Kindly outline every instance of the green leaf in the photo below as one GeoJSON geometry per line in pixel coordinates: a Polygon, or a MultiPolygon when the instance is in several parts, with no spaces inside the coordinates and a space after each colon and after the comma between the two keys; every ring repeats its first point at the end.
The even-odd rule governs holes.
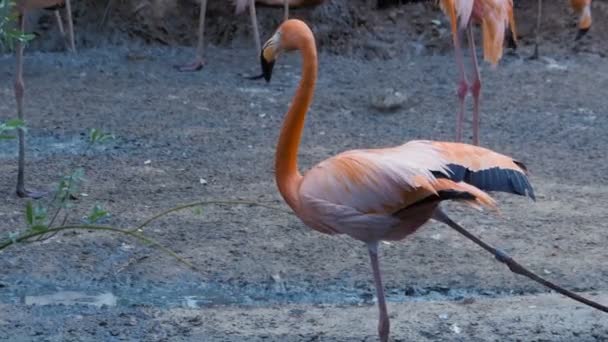
{"type": "Polygon", "coordinates": [[[94,128],[90,130],[89,135],[89,142],[90,144],[103,143],[109,140],[114,139],[115,139],[115,136],[109,133],[102,132],[101,130],[94,128]]]}
{"type": "Polygon", "coordinates": [[[193,214],[199,216],[201,216],[203,212],[202,207],[198,206],[200,207],[195,207],[193,210],[193,214]]]}
{"type": "Polygon", "coordinates": [[[34,222],[37,223],[38,223],[46,221],[47,217],[47,209],[40,204],[37,204],[34,208],[34,222]]]}
{"type": "Polygon", "coordinates": [[[104,218],[108,217],[109,215],[110,214],[99,205],[95,205],[92,209],[91,212],[87,218],[87,220],[89,224],[93,224],[104,218]]]}
{"type": "Polygon", "coordinates": [[[46,225],[40,224],[38,224],[31,227],[30,230],[34,232],[43,232],[48,230],[48,227],[46,225]]]}
{"type": "Polygon", "coordinates": [[[21,128],[25,126],[25,122],[23,120],[17,119],[11,119],[7,121],[6,120],[5,124],[7,127],[15,129],[17,128],[21,128]]]}
{"type": "Polygon", "coordinates": [[[17,239],[20,235],[20,233],[16,231],[12,232],[10,232],[9,231],[8,236],[12,243],[16,244],[17,243],[17,239]]]}
{"type": "Polygon", "coordinates": [[[32,201],[28,201],[26,204],[26,222],[28,226],[32,226],[34,223],[34,213],[32,201]]]}
{"type": "Polygon", "coordinates": [[[25,213],[27,226],[31,229],[35,226],[44,226],[47,219],[47,209],[37,202],[35,206],[32,201],[27,201],[25,213]]]}

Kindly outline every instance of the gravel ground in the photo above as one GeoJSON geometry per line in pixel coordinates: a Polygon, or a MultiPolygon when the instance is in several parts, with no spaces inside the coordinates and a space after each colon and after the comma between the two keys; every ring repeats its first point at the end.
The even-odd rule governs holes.
{"type": "MultiPolygon", "coordinates": [[[[0,341],[375,341],[377,314],[367,252],[361,244],[344,237],[327,237],[309,230],[292,215],[261,208],[216,206],[176,213],[151,225],[144,231],[197,267],[191,271],[170,257],[126,237],[90,232],[66,232],[40,243],[13,246],[0,253],[0,341]]],[[[299,57],[293,54],[280,59],[271,83],[244,81],[241,75],[255,73],[259,68],[250,42],[243,38],[228,46],[211,44],[207,51],[208,66],[200,73],[176,73],[170,66],[176,61],[187,61],[194,51],[189,47],[172,47],[135,43],[84,48],[76,55],[28,50],[26,56],[28,147],[27,177],[30,186],[49,189],[78,163],[85,165],[87,181],[68,221],[75,222],[95,203],[103,204],[112,215],[102,223],[126,228],[163,209],[198,200],[239,199],[262,201],[284,208],[273,179],[273,153],[282,117],[299,78],[299,57]],[[114,133],[117,140],[82,155],[88,128],[98,128],[114,133]]],[[[608,166],[605,162],[608,130],[607,101],[601,94],[608,86],[608,67],[599,33],[578,44],[548,41],[541,60],[527,60],[532,50],[522,22],[522,45],[517,53],[509,53],[495,71],[483,64],[482,144],[527,163],[538,198],[536,202],[496,193],[503,212],[498,216],[448,204],[447,211],[486,241],[499,246],[536,272],[604,303],[608,302],[607,236],[608,166]]],[[[382,246],[381,256],[395,341],[608,341],[608,322],[604,316],[511,273],[470,242],[441,225],[432,222],[405,241],[382,246]]],[[[300,156],[302,170],[337,152],[352,148],[389,146],[416,138],[451,140],[454,134],[456,73],[448,35],[425,31],[412,42],[415,30],[398,39],[396,27],[389,22],[384,30],[390,38],[378,46],[379,37],[369,32],[356,44],[352,54],[339,55],[327,48],[320,53],[319,79],[314,103],[308,115],[300,156]],[[374,105],[379,98],[397,92],[401,94],[400,108],[379,111],[374,105]]],[[[0,151],[0,235],[23,228],[24,201],[13,195],[16,170],[14,142],[1,142],[0,151]]],[[[0,56],[0,118],[13,117],[13,56],[0,56]]],[[[376,16],[412,16],[428,7],[416,4],[380,11],[376,16]]],[[[597,22],[606,17],[598,0],[597,22]]]]}

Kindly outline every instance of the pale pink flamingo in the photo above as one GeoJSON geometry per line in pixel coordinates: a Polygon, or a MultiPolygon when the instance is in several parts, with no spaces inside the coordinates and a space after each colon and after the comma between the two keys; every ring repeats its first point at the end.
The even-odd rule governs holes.
{"type": "MultiPolygon", "coordinates": [[[[260,42],[255,3],[273,7],[284,7],[284,20],[287,20],[289,15],[289,7],[299,7],[314,6],[319,4],[326,0],[234,0],[236,9],[236,14],[240,14],[248,8],[252,27],[254,42],[256,49],[256,55],[260,48],[260,42]]],[[[194,61],[186,65],[175,67],[181,71],[200,71],[205,64],[204,53],[204,37],[206,10],[208,0],[201,0],[201,5],[199,17],[198,38],[196,49],[196,53],[194,61]]]]}
{"type": "Polygon", "coordinates": [[[459,83],[458,88],[459,108],[457,116],[456,133],[456,141],[462,141],[462,129],[464,118],[464,106],[466,95],[470,91],[473,97],[473,143],[479,146],[479,107],[481,88],[481,82],[472,27],[474,23],[480,23],[482,28],[484,59],[495,66],[502,56],[506,29],[511,25],[513,43],[516,38],[515,25],[512,0],[440,0],[441,7],[448,16],[450,20],[457,65],[459,69],[459,83]],[[466,30],[473,67],[473,77],[472,84],[468,82],[466,77],[462,51],[459,37],[462,30],[466,30]]]}
{"type": "MultiPolygon", "coordinates": [[[[591,0],[570,0],[571,7],[576,14],[579,15],[578,24],[577,23],[578,31],[575,40],[579,40],[588,32],[591,27],[592,23],[591,8],[591,0]]],[[[537,7],[537,21],[535,37],[535,49],[532,58],[535,59],[539,57],[540,33],[542,13],[542,0],[538,0],[537,7]]]]}
{"type": "Polygon", "coordinates": [[[312,102],[317,75],[317,53],[313,34],[306,24],[298,20],[287,20],[265,44],[261,52],[263,77],[270,82],[273,66],[278,55],[284,51],[299,50],[302,56],[302,74],[300,82],[284,120],[277,146],[275,163],[276,181],[279,191],[286,202],[303,222],[313,229],[326,234],[346,234],[367,244],[376,288],[379,311],[378,333],[382,342],[388,341],[390,325],[378,261],[378,245],[381,240],[402,240],[432,218],[448,225],[494,254],[499,261],[506,263],[513,272],[527,276],[564,294],[603,310],[608,309],[562,289],[525,269],[506,254],[484,243],[455,223],[439,207],[440,202],[447,200],[459,201],[474,206],[497,210],[496,202],[484,191],[499,191],[534,198],[533,189],[526,175],[526,168],[522,163],[487,149],[460,143],[425,141],[411,141],[403,145],[389,148],[346,151],[319,163],[302,176],[298,170],[297,156],[306,114],[312,102]]]}
{"type": "MultiPolygon", "coordinates": [[[[17,0],[18,22],[18,27],[22,32],[25,31],[25,22],[24,17],[27,11],[45,8],[50,8],[55,10],[55,16],[63,37],[65,35],[61,18],[57,8],[65,4],[68,27],[69,41],[65,43],[68,44],[68,49],[75,53],[74,35],[72,18],[70,0],[17,0]]],[[[25,88],[23,78],[23,54],[24,46],[21,41],[17,41],[16,46],[16,73],[14,86],[17,108],[17,115],[20,120],[24,120],[23,104],[25,88]]],[[[19,145],[18,166],[17,193],[18,197],[31,197],[35,198],[43,196],[43,192],[35,191],[28,191],[25,187],[25,135],[23,129],[19,129],[18,134],[19,145]]]]}

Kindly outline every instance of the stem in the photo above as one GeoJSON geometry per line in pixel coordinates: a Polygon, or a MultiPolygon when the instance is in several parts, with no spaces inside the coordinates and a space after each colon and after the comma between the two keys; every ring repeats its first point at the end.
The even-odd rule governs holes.
{"type": "Polygon", "coordinates": [[[195,266],[181,257],[176,253],[155,240],[146,236],[138,231],[152,222],[171,213],[194,207],[210,205],[243,205],[256,206],[278,211],[289,214],[293,214],[291,211],[257,202],[245,201],[198,201],[169,209],[162,212],[147,219],[135,228],[128,229],[124,229],[107,226],[89,225],[65,225],[65,219],[61,226],[55,227],[49,227],[48,229],[40,231],[28,231],[13,240],[0,241],[0,251],[14,244],[24,242],[36,237],[42,238],[46,234],[53,236],[61,231],[68,230],[85,230],[108,231],[114,233],[123,234],[134,238],[157,248],[176,259],[180,262],[192,269],[198,271],[195,266]]]}
{"type": "MultiPolygon", "coordinates": [[[[66,196],[66,198],[62,200],[48,225],[49,228],[52,227],[59,214],[63,208],[63,203],[64,203],[70,200],[70,196],[71,194],[69,190],[71,188],[73,181],[73,171],[67,183],[68,190],[66,196]]],[[[75,170],[76,166],[81,164],[89,151],[93,145],[90,141],[85,149],[85,150],[77,161],[77,162],[72,165],[71,170],[75,170]]],[[[55,202],[59,193],[59,190],[55,195],[52,202],[55,202]]],[[[66,218],[64,221],[68,219],[66,214],[66,218]]],[[[84,165],[83,168],[84,170],[84,165]]]]}
{"type": "Polygon", "coordinates": [[[57,233],[66,230],[84,230],[107,231],[127,235],[157,248],[176,259],[180,262],[192,269],[198,270],[196,267],[181,257],[171,250],[155,240],[140,233],[129,230],[106,226],[84,225],[69,225],[65,226],[55,227],[42,231],[28,232],[16,238],[14,242],[10,240],[4,242],[0,242],[0,251],[16,243],[23,242],[29,239],[49,233],[57,233]]]}
{"type": "Polygon", "coordinates": [[[130,232],[134,232],[142,229],[149,224],[154,221],[171,213],[191,208],[200,206],[215,205],[245,205],[256,206],[278,211],[289,214],[293,214],[292,212],[284,209],[260,203],[256,202],[244,201],[199,201],[175,207],[162,212],[149,218],[135,228],[129,230],[130,232]]]}

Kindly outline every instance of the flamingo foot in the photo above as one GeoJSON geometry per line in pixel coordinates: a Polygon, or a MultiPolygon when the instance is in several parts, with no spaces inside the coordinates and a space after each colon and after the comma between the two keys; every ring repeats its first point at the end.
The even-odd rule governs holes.
{"type": "Polygon", "coordinates": [[[21,198],[25,198],[38,199],[45,197],[48,193],[49,192],[43,191],[38,191],[34,190],[34,191],[27,190],[23,187],[17,189],[17,196],[21,198]]]}
{"type": "Polygon", "coordinates": [[[174,65],[174,68],[181,72],[191,72],[198,71],[202,69],[206,63],[204,59],[200,58],[197,58],[196,60],[191,63],[184,65],[174,65]]]}

